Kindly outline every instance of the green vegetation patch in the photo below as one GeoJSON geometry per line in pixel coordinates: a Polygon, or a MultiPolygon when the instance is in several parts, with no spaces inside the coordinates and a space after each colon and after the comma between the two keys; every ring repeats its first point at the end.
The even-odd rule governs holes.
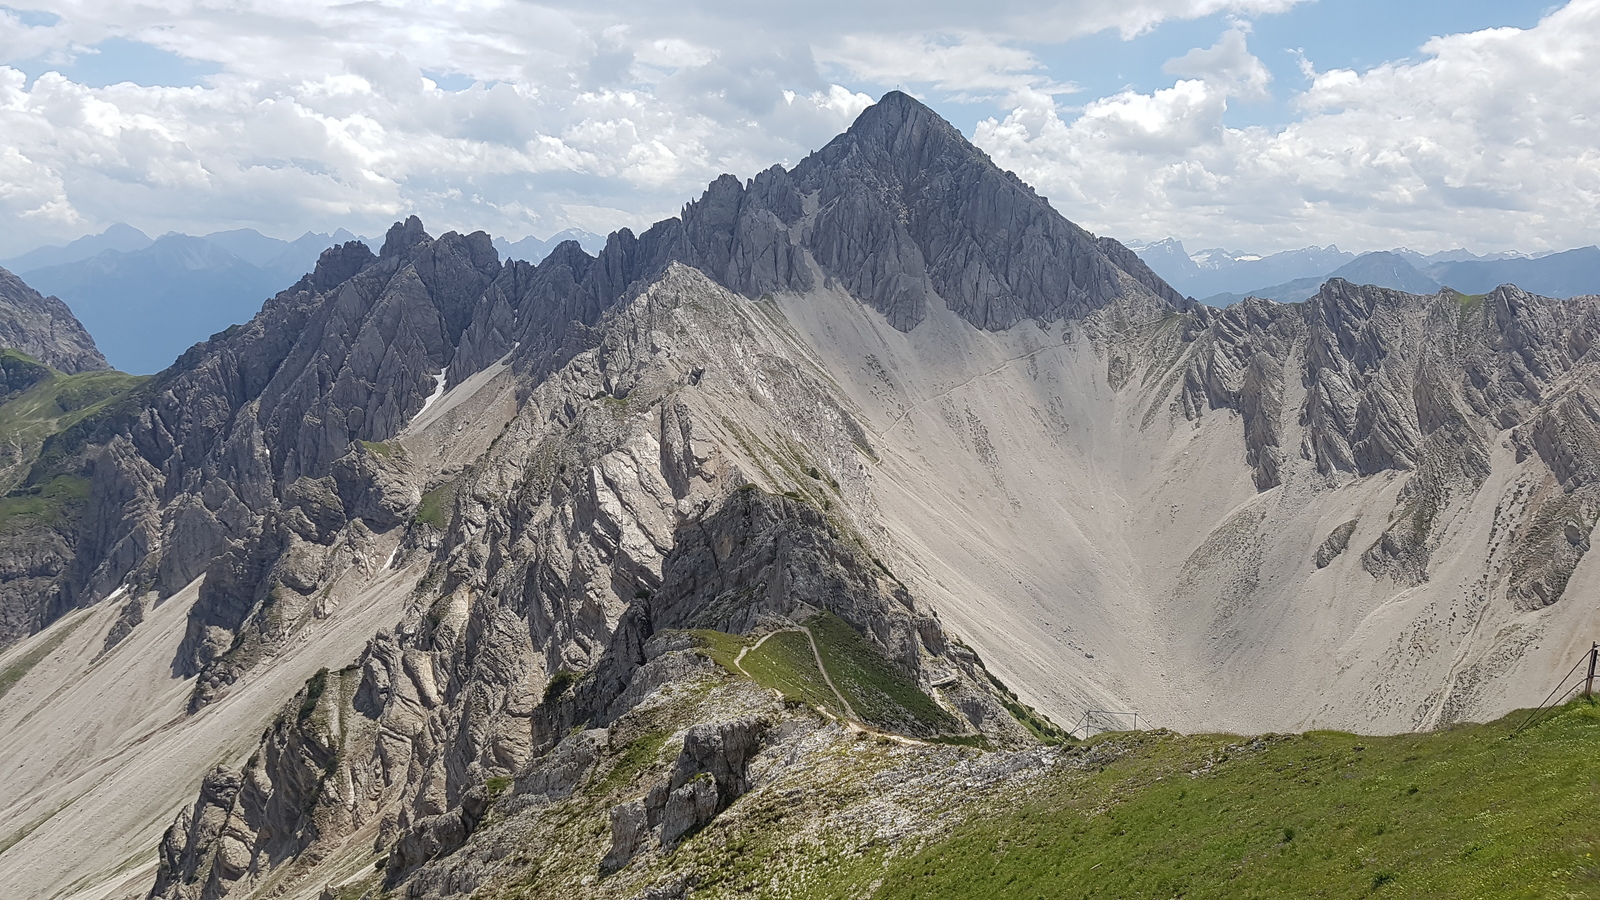
{"type": "Polygon", "coordinates": [[[742,674],[735,664],[739,651],[747,647],[749,642],[744,637],[708,629],[701,629],[687,632],[695,639],[698,650],[730,673],[742,674]]]}
{"type": "Polygon", "coordinates": [[[304,723],[315,713],[318,702],[326,689],[329,669],[322,667],[306,682],[305,694],[298,711],[297,718],[299,722],[304,723]]]}
{"type": "Polygon", "coordinates": [[[403,448],[397,443],[386,442],[360,441],[361,445],[367,450],[376,455],[388,458],[394,457],[403,453],[403,448]]]}
{"type": "Polygon", "coordinates": [[[459,485],[453,481],[439,486],[425,493],[422,497],[415,515],[415,521],[442,530],[448,527],[459,485]]]}
{"type": "Polygon", "coordinates": [[[551,675],[546,685],[542,702],[547,704],[559,699],[581,678],[581,674],[572,670],[560,669],[551,675]]]}
{"type": "Polygon", "coordinates": [[[1000,694],[1000,701],[1014,719],[1022,725],[1038,740],[1045,744],[1058,745],[1072,743],[1077,741],[1072,735],[1032,707],[1022,702],[1016,694],[998,678],[985,669],[984,674],[1000,694]]]}
{"type": "Polygon", "coordinates": [[[806,623],[816,641],[817,650],[834,685],[865,724],[881,729],[912,735],[927,735],[965,730],[955,718],[920,689],[914,681],[884,656],[877,646],[860,635],[847,623],[834,614],[825,612],[810,618],[806,623]]]}
{"type": "Polygon", "coordinates": [[[833,691],[829,688],[817,665],[810,641],[802,631],[784,631],[771,634],[756,648],[746,654],[740,664],[744,672],[764,687],[779,691],[785,698],[828,710],[838,716],[846,715],[833,691]]]}
{"type": "Polygon", "coordinates": [[[632,785],[640,775],[654,768],[660,759],[662,751],[671,735],[671,730],[663,729],[645,733],[627,744],[615,758],[613,766],[600,782],[596,790],[597,796],[608,796],[617,790],[632,785]]]}
{"type": "Polygon", "coordinates": [[[88,499],[90,482],[81,476],[63,474],[55,477],[41,485],[14,492],[0,499],[0,532],[22,530],[41,525],[57,525],[65,522],[73,509],[88,499]]]}
{"type": "Polygon", "coordinates": [[[1102,770],[1070,771],[1030,784],[1027,799],[960,825],[947,837],[887,863],[876,898],[1011,898],[1340,898],[1383,897],[1520,898],[1600,896],[1600,774],[1600,710],[1590,701],[1576,701],[1544,723],[1512,737],[1523,716],[1428,734],[1373,737],[1327,732],[1256,740],[1163,733],[1102,738],[1134,747],[1102,770]]]}
{"type": "Polygon", "coordinates": [[[147,378],[111,371],[68,375],[50,373],[31,387],[0,404],[0,490],[11,490],[19,484],[39,454],[46,440],[100,412],[116,400],[127,395],[147,378]]]}

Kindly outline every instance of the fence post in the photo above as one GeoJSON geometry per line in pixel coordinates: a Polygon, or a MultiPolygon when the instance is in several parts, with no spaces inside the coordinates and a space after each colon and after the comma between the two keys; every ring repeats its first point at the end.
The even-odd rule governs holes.
{"type": "Polygon", "coordinates": [[[1589,659],[1589,664],[1583,694],[1586,698],[1592,696],[1594,683],[1597,672],[1597,662],[1600,662],[1600,642],[1593,642],[1589,659]]]}

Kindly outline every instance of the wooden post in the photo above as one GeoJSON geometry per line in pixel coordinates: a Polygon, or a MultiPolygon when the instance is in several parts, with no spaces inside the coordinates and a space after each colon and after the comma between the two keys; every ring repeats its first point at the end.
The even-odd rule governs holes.
{"type": "Polygon", "coordinates": [[[1583,694],[1584,698],[1592,696],[1594,684],[1597,672],[1597,662],[1600,662],[1600,642],[1593,642],[1590,654],[1589,664],[1583,694]]]}

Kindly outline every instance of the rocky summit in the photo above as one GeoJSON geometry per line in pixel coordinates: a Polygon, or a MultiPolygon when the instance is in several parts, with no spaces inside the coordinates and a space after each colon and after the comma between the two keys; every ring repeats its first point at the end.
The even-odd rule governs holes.
{"type": "Polygon", "coordinates": [[[13,316],[0,425],[11,452],[0,522],[0,879],[11,897],[171,898],[894,896],[881,875],[984,815],[1060,790],[1087,808],[1107,767],[1168,752],[1175,776],[1200,778],[1228,758],[1283,752],[1274,738],[1211,747],[1172,732],[1344,729],[1380,735],[1490,718],[1539,702],[1596,631],[1590,536],[1600,512],[1600,311],[1594,298],[1546,299],[1507,285],[1483,295],[1413,294],[1333,278],[1302,304],[1252,299],[1218,310],[1182,297],[1118,241],[1079,229],[915,99],[893,92],[795,168],[719,178],[677,218],[611,235],[596,256],[567,241],[538,264],[502,260],[487,233],[431,235],[416,217],[393,225],[377,254],[357,241],[326,249],[310,274],[148,380],[111,373],[65,310],[0,277],[13,316]],[[1080,743],[1137,711],[1144,732],[1080,743]]]}

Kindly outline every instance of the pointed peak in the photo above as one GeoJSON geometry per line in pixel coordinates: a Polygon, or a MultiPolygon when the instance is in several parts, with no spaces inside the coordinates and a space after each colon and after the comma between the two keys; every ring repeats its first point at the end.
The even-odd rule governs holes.
{"type": "Polygon", "coordinates": [[[380,256],[386,258],[397,255],[421,243],[432,239],[427,233],[419,217],[412,215],[403,222],[396,222],[387,232],[380,256]]]}
{"type": "Polygon", "coordinates": [[[937,132],[946,137],[952,136],[966,144],[965,138],[952,125],[927,105],[900,91],[890,91],[860,114],[845,134],[862,139],[876,138],[878,143],[892,144],[898,136],[908,131],[937,132]]]}
{"type": "Polygon", "coordinates": [[[862,113],[862,117],[869,115],[873,110],[877,110],[879,115],[897,115],[903,117],[924,113],[937,116],[930,107],[904,92],[897,90],[887,92],[871,107],[862,113]]]}

